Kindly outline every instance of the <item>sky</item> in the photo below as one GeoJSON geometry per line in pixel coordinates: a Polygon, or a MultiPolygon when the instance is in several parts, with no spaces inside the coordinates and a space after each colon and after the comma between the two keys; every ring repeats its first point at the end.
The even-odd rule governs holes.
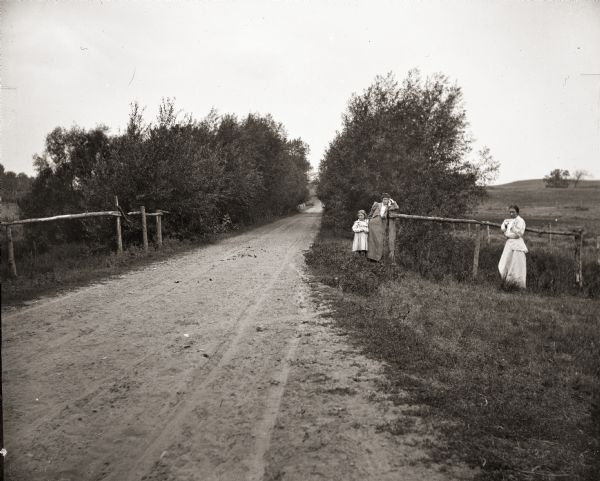
{"type": "Polygon", "coordinates": [[[441,72],[462,88],[470,132],[475,140],[475,151],[487,145],[501,169],[496,183],[542,177],[554,169],[584,169],[600,180],[600,1],[383,1],[255,1],[136,1],[2,1],[0,14],[1,160],[6,169],[33,175],[32,155],[43,153],[45,136],[56,127],[107,125],[114,134],[125,129],[131,102],[137,101],[145,108],[146,121],[154,120],[161,98],[173,97],[178,108],[200,120],[213,108],[223,114],[269,113],[285,126],[289,138],[301,137],[310,147],[309,160],[316,169],[341,123],[350,95],[364,91],[377,76],[392,72],[401,81],[415,67],[425,76],[441,72]]]}

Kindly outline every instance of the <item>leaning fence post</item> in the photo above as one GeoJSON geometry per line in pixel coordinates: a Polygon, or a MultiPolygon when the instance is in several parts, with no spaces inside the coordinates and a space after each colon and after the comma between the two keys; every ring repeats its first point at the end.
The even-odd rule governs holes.
{"type": "Polygon", "coordinates": [[[490,226],[488,226],[490,225],[486,226],[487,234],[487,245],[490,245],[490,226]]]}
{"type": "Polygon", "coordinates": [[[582,269],[582,259],[583,237],[583,230],[577,230],[575,236],[575,277],[576,283],[580,288],[583,286],[582,269]]]}
{"type": "MultiPolygon", "coordinates": [[[[121,228],[121,216],[120,211],[119,214],[116,218],[116,223],[117,245],[117,250],[119,254],[123,253],[122,235],[121,228]]],[[[115,196],[115,206],[117,207],[117,211],[119,211],[119,208],[118,198],[119,197],[115,196]]]]}
{"type": "Polygon", "coordinates": [[[140,206],[140,210],[142,223],[143,247],[145,252],[148,252],[148,244],[147,225],[145,207],[146,206],[140,206]]]}
{"type": "Polygon", "coordinates": [[[157,239],[157,243],[159,248],[162,248],[163,243],[162,236],[162,224],[161,220],[162,214],[161,215],[160,211],[156,217],[156,221],[157,239]]]}
{"type": "Polygon", "coordinates": [[[14,249],[12,237],[12,230],[9,224],[6,228],[7,243],[8,255],[8,262],[10,267],[11,273],[13,277],[17,277],[17,272],[15,259],[14,254],[14,249]]]}
{"type": "Polygon", "coordinates": [[[480,246],[481,239],[480,232],[480,225],[476,223],[475,228],[475,243],[473,261],[473,265],[472,276],[474,279],[477,277],[479,260],[480,246]]]}

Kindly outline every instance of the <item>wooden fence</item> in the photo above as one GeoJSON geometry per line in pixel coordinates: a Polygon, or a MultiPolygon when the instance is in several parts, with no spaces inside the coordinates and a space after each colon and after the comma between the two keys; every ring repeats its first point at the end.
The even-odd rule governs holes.
{"type": "Polygon", "coordinates": [[[147,217],[156,217],[157,245],[158,248],[162,248],[163,243],[162,236],[162,216],[170,212],[158,209],[155,213],[147,213],[144,206],[140,206],[139,210],[126,213],[119,207],[118,198],[115,198],[116,211],[89,212],[74,214],[68,214],[42,218],[24,219],[9,221],[0,223],[1,227],[5,228],[7,241],[7,256],[11,274],[16,278],[17,272],[11,226],[18,225],[76,219],[96,217],[115,217],[116,221],[116,229],[117,251],[120,255],[123,251],[122,232],[121,219],[131,215],[141,215],[142,231],[142,238],[144,251],[148,253],[147,217]]]}
{"type": "MultiPolygon", "coordinates": [[[[389,255],[392,262],[395,262],[396,220],[405,219],[434,222],[457,224],[467,224],[469,227],[474,224],[475,228],[475,243],[473,255],[472,277],[476,278],[478,274],[479,262],[479,257],[481,246],[481,226],[487,227],[487,238],[489,243],[490,234],[489,231],[490,227],[500,229],[502,225],[490,222],[471,219],[461,219],[413,215],[390,212],[389,217],[392,221],[389,225],[389,245],[394,247],[390,249],[389,255]]],[[[583,228],[579,228],[568,231],[556,231],[531,228],[527,227],[525,232],[530,232],[549,235],[549,239],[553,236],[570,236],[574,238],[574,256],[575,282],[579,287],[583,287],[582,262],[583,236],[585,232],[583,228]]],[[[597,240],[597,245],[600,246],[600,236],[597,240]]],[[[600,256],[598,261],[600,264],[600,256]]]]}

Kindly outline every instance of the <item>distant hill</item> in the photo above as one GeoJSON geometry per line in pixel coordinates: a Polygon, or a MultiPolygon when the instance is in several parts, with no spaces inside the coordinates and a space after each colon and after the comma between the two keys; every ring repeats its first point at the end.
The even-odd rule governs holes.
{"type": "MultiPolygon", "coordinates": [[[[513,189],[522,191],[531,190],[546,189],[543,179],[530,179],[517,181],[504,184],[490,186],[487,188],[493,190],[498,189],[513,189]]],[[[600,180],[580,180],[576,188],[576,189],[595,188],[600,188],[600,180]]],[[[565,189],[553,189],[549,188],[549,190],[567,190],[565,189]]],[[[573,189],[572,184],[567,189],[573,189]]]]}
{"type": "Polygon", "coordinates": [[[583,226],[591,237],[600,234],[600,180],[588,180],[580,181],[575,189],[571,184],[568,188],[546,188],[542,179],[528,179],[494,186],[490,186],[486,189],[487,195],[475,209],[473,213],[476,218],[499,221],[506,217],[508,205],[516,204],[521,208],[521,213],[530,227],[543,227],[551,223],[557,229],[567,229],[583,226]]]}

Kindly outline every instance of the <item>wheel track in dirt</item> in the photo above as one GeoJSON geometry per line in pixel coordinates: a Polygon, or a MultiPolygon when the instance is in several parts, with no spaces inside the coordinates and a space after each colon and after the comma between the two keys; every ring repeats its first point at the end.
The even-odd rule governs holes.
{"type": "MultiPolygon", "coordinates": [[[[46,309],[51,306],[58,303],[63,303],[74,298],[87,295],[91,292],[103,289],[107,281],[104,281],[100,284],[96,284],[74,290],[74,291],[59,295],[50,299],[44,299],[36,302],[32,305],[21,307],[12,307],[2,310],[2,317],[6,323],[12,322],[16,318],[29,316],[34,312],[41,309],[46,309]]],[[[283,231],[291,229],[288,223],[274,226],[266,232],[255,234],[248,238],[242,237],[247,234],[237,237],[228,238],[227,241],[243,240],[244,243],[252,242],[266,235],[270,235],[279,230],[283,231]]],[[[222,257],[228,257],[244,250],[244,247],[236,246],[223,254],[222,257]]],[[[188,254],[178,254],[173,260],[159,261],[153,264],[157,266],[175,261],[188,254]]],[[[148,296],[141,298],[137,298],[137,304],[141,304],[154,296],[148,296]]],[[[196,254],[215,244],[207,246],[202,246],[193,251],[192,254],[196,254]]],[[[195,280],[215,267],[211,266],[204,271],[199,273],[194,279],[195,280]]],[[[149,267],[143,267],[138,269],[139,272],[147,271],[149,267]]],[[[148,281],[142,288],[152,285],[152,281],[148,281]]],[[[57,347],[60,345],[56,345],[52,347],[57,347]]]]}
{"type": "MultiPolygon", "coordinates": [[[[87,295],[97,290],[101,290],[105,288],[105,283],[79,289],[56,298],[42,301],[32,306],[21,309],[15,312],[8,311],[3,314],[3,322],[7,324],[14,322],[19,318],[27,319],[32,313],[41,309],[45,309],[56,304],[63,303],[67,301],[71,301],[75,298],[87,295]]],[[[80,334],[72,334],[68,333],[44,345],[48,350],[53,351],[58,349],[78,338],[80,334]]],[[[283,232],[290,229],[290,225],[285,224],[274,227],[266,232],[259,235],[255,235],[250,238],[244,238],[244,243],[250,243],[266,235],[270,235],[279,231],[283,232]]],[[[148,294],[144,296],[139,296],[135,298],[132,305],[130,299],[127,299],[128,307],[131,311],[155,297],[155,294],[148,294]]],[[[243,252],[246,248],[237,246],[225,252],[222,256],[224,259],[218,259],[210,262],[218,262],[223,261],[230,257],[243,252]]],[[[210,265],[188,280],[195,281],[211,271],[215,269],[216,265],[210,265]]],[[[155,283],[150,280],[146,285],[140,286],[142,290],[155,283]]],[[[170,292],[178,287],[164,290],[165,294],[170,292]]],[[[200,252],[205,248],[201,246],[194,254],[200,252]]],[[[141,268],[139,272],[145,272],[149,267],[141,268]]],[[[163,264],[166,262],[160,262],[155,265],[163,264]]]]}
{"type": "MultiPolygon", "coordinates": [[[[178,404],[175,411],[156,427],[150,437],[153,441],[145,445],[135,457],[135,462],[130,458],[108,476],[100,479],[107,481],[119,481],[127,479],[141,479],[150,469],[159,458],[162,451],[170,444],[173,433],[178,434],[181,430],[185,419],[189,417],[192,410],[196,408],[206,386],[214,381],[223,370],[226,364],[230,362],[236,352],[237,347],[249,323],[261,305],[269,296],[271,289],[285,269],[289,267],[290,258],[296,253],[292,249],[301,241],[297,240],[291,247],[292,251],[285,259],[281,267],[269,280],[262,289],[263,293],[260,298],[256,299],[245,306],[235,322],[235,331],[226,348],[221,354],[217,362],[208,370],[200,370],[194,374],[193,384],[198,383],[197,387],[187,397],[191,402],[183,402],[178,404]],[[164,428],[168,426],[168,431],[164,428]]],[[[297,345],[297,340],[293,339],[293,345],[297,345]]],[[[248,479],[259,479],[252,477],[248,479]]],[[[284,376],[283,380],[288,376],[284,376]]]]}
{"type": "MultiPolygon", "coordinates": [[[[82,394],[57,405],[44,413],[42,418],[29,424],[21,433],[26,436],[30,436],[37,431],[50,428],[54,424],[60,421],[69,405],[78,405],[83,409],[82,405],[103,396],[111,388],[110,381],[120,377],[122,372],[149,367],[154,353],[150,353],[126,365],[121,365],[117,371],[96,380],[94,385],[82,394]]],[[[232,332],[224,333],[225,338],[214,352],[210,352],[210,360],[205,364],[197,368],[193,380],[204,377],[210,380],[216,377],[213,371],[218,370],[228,359],[228,353],[231,353],[242,334],[245,325],[244,318],[249,316],[267,295],[265,293],[258,303],[252,299],[245,299],[246,306],[240,313],[234,325],[235,334],[231,340],[232,332]]],[[[268,236],[285,233],[294,227],[291,223],[283,223],[251,237],[239,239],[240,245],[228,250],[221,255],[219,259],[213,259],[186,284],[193,287],[193,282],[207,275],[214,269],[231,258],[243,254],[247,247],[255,241],[268,236]]],[[[21,317],[26,318],[36,311],[50,305],[56,307],[61,301],[70,302],[78,295],[84,295],[89,292],[89,288],[81,292],[28,308],[23,311],[11,314],[9,320],[14,322],[15,318],[21,317]]],[[[64,335],[50,343],[46,344],[48,351],[58,352],[63,347],[79,337],[79,334],[64,335]]],[[[289,248],[291,253],[276,274],[269,279],[263,291],[268,294],[270,288],[277,280],[282,271],[289,266],[289,258],[294,252],[301,239],[297,239],[289,248]]],[[[137,297],[134,302],[135,306],[139,306],[156,296],[151,292],[142,299],[137,297]]],[[[171,409],[179,409],[179,402],[174,394],[166,405],[171,409]]],[[[30,358],[24,352],[22,361],[26,362],[30,358]]],[[[174,280],[178,275],[167,278],[167,282],[174,280]]],[[[97,337],[103,333],[97,331],[92,334],[97,337]]],[[[182,388],[191,382],[185,381],[181,384],[182,388]]],[[[203,284],[208,282],[205,278],[203,284]]]]}
{"type": "MultiPolygon", "coordinates": [[[[113,380],[120,373],[138,368],[143,368],[146,362],[151,360],[155,354],[149,353],[141,358],[119,368],[118,374],[114,372],[96,381],[94,386],[88,389],[81,395],[59,404],[44,413],[44,417],[28,425],[24,430],[23,434],[28,435],[38,430],[45,424],[51,424],[70,405],[76,405],[87,399],[100,395],[110,389],[109,381],[113,380]]],[[[6,319],[10,322],[19,317],[26,317],[34,311],[44,308],[50,305],[71,300],[74,296],[88,294],[90,288],[85,288],[70,294],[27,309],[21,312],[9,314],[6,319]]],[[[79,338],[80,334],[67,334],[60,337],[55,342],[44,344],[48,351],[55,351],[79,338]]],[[[244,244],[248,244],[266,235],[270,235],[278,232],[284,232],[290,229],[290,225],[285,224],[276,226],[264,233],[244,239],[244,244]]],[[[223,253],[221,260],[217,258],[214,262],[224,261],[243,252],[247,248],[244,246],[237,246],[223,253]]],[[[218,266],[212,263],[189,280],[192,282],[197,280],[214,270],[218,266]]],[[[156,294],[150,294],[145,296],[136,298],[135,308],[153,298],[156,294]]],[[[216,365],[214,359],[218,359],[220,349],[210,355],[211,361],[204,367],[208,368],[212,365],[216,365]]],[[[205,279],[204,283],[210,282],[205,279]]]]}

